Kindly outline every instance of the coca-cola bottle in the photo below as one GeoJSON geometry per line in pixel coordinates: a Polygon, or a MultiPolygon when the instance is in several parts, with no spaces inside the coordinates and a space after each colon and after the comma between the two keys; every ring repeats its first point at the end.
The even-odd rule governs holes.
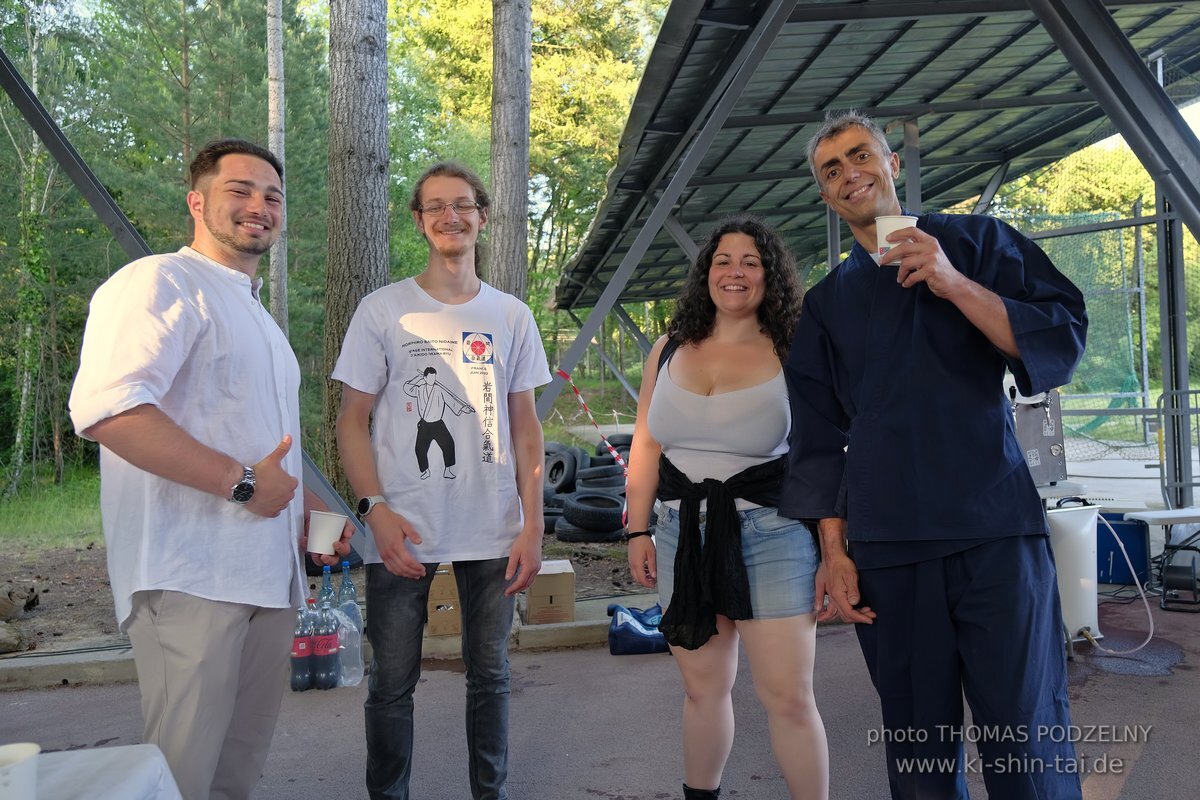
{"type": "Polygon", "coordinates": [[[331,605],[326,602],[320,606],[314,632],[313,663],[313,687],[317,689],[331,689],[338,686],[340,672],[338,622],[331,605]]]}
{"type": "Polygon", "coordinates": [[[314,632],[316,615],[315,600],[308,598],[306,605],[299,607],[296,620],[291,656],[290,683],[292,691],[304,691],[313,687],[313,658],[314,632]]]}

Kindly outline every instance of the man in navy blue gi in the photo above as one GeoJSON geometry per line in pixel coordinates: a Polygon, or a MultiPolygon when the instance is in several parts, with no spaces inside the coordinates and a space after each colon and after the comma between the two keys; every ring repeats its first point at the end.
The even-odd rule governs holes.
{"type": "Polygon", "coordinates": [[[857,241],[846,260],[807,293],[787,366],[793,409],[793,445],[780,514],[819,521],[822,560],[815,591],[830,600],[818,618],[852,620],[882,706],[884,728],[866,735],[885,746],[892,798],[967,798],[966,774],[982,773],[991,798],[1081,798],[1074,748],[1065,734],[1069,713],[1060,606],[1045,513],[1017,441],[1002,383],[1006,366],[1026,396],[1067,384],[1084,350],[1087,321],[1082,295],[1035,244],[1001,221],[983,216],[927,214],[887,238],[895,246],[882,257],[876,255],[876,216],[903,214],[894,188],[900,161],[870,118],[850,112],[828,118],[808,146],[809,161],[825,202],[848,224],[857,241]],[[972,708],[972,726],[963,725],[963,694],[972,708]],[[964,743],[978,743],[978,756],[968,755],[964,743]]]}

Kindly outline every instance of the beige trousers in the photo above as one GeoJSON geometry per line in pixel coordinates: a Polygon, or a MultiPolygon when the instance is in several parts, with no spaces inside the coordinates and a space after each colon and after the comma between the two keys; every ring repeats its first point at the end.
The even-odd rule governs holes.
{"type": "Polygon", "coordinates": [[[241,800],[249,797],[266,760],[286,682],[294,611],[207,600],[173,590],[136,592],[127,629],[133,648],[145,723],[144,740],[161,748],[185,800],[241,800]]]}

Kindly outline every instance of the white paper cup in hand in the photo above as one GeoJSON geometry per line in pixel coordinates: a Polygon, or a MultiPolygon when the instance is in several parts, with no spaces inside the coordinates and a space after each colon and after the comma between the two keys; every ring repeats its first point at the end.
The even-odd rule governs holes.
{"type": "Polygon", "coordinates": [[[347,518],[341,514],[314,510],[309,512],[308,541],[307,548],[308,552],[330,555],[335,555],[334,545],[341,537],[347,518]]]}
{"type": "Polygon", "coordinates": [[[0,746],[0,797],[13,800],[35,800],[38,774],[37,757],[40,751],[40,745],[33,743],[15,743],[0,746]]]}
{"type": "Polygon", "coordinates": [[[917,222],[917,217],[909,215],[886,215],[876,217],[877,247],[877,255],[882,256],[901,242],[887,242],[887,235],[901,229],[915,226],[917,222]]]}

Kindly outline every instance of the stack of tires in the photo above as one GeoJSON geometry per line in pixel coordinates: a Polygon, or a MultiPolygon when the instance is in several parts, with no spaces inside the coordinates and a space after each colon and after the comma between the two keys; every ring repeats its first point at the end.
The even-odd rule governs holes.
{"type": "MultiPolygon", "coordinates": [[[[547,534],[553,533],[558,540],[571,543],[619,541],[623,530],[622,518],[625,499],[625,473],[602,441],[597,444],[593,454],[581,448],[548,441],[545,446],[544,485],[545,528],[547,534]]],[[[613,434],[608,440],[626,462],[632,438],[629,434],[613,434]]]]}

